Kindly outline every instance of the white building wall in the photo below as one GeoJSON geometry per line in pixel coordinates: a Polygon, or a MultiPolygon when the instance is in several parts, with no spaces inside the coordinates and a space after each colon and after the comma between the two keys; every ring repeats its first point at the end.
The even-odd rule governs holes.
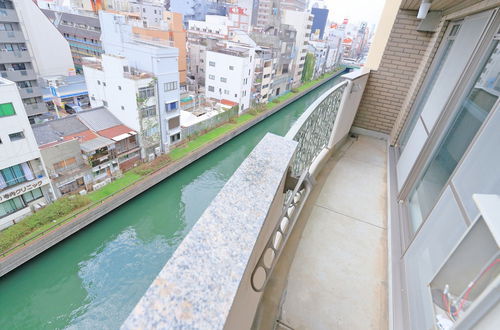
{"type": "MultiPolygon", "coordinates": [[[[160,145],[159,134],[156,138],[148,136],[147,129],[151,127],[151,121],[154,120],[159,129],[157,118],[154,118],[146,123],[142,121],[137,102],[137,96],[139,92],[139,88],[149,86],[153,80],[152,78],[133,79],[125,77],[124,67],[129,67],[128,61],[124,58],[102,54],[102,69],[97,69],[84,65],[83,68],[86,80],[90,100],[92,107],[106,106],[108,110],[127,126],[135,130],[140,133],[140,143],[143,148],[142,157],[147,157],[146,149],[160,145]]],[[[156,98],[151,98],[145,105],[156,105],[156,98]]]]}
{"type": "Polygon", "coordinates": [[[229,27],[233,24],[227,17],[223,16],[211,15],[207,15],[205,21],[201,21],[191,20],[188,21],[188,28],[189,32],[197,32],[206,36],[221,37],[227,36],[229,33],[229,27]]]}
{"type": "Polygon", "coordinates": [[[180,127],[169,129],[168,124],[168,120],[175,117],[180,116],[180,88],[179,83],[178,60],[179,50],[174,47],[169,47],[158,43],[140,41],[133,38],[130,25],[128,25],[124,16],[100,11],[99,15],[102,33],[101,38],[103,48],[106,54],[111,54],[121,56],[127,59],[129,65],[141,70],[152,73],[157,81],[157,91],[156,95],[160,120],[160,127],[162,142],[162,150],[167,153],[170,143],[170,137],[180,132],[180,127]],[[177,105],[175,110],[166,111],[166,108],[175,103],[177,105]],[[171,90],[166,89],[167,84],[176,87],[171,90]]]}
{"type": "Polygon", "coordinates": [[[163,12],[165,9],[164,5],[160,3],[146,2],[130,2],[131,11],[134,12],[139,13],[143,22],[145,26],[152,27],[159,27],[161,24],[163,16],[163,12]]]}
{"type": "MultiPolygon", "coordinates": [[[[29,180],[11,187],[0,187],[0,203],[3,203],[14,198],[19,197],[24,193],[41,187],[44,197],[36,202],[48,203],[52,198],[50,184],[46,171],[41,160],[39,149],[25,111],[24,106],[20,97],[16,84],[8,80],[0,78],[0,104],[12,103],[16,115],[0,117],[0,170],[23,163],[30,162],[33,177],[29,180]],[[20,132],[24,133],[24,138],[13,141],[10,139],[9,134],[20,132]]],[[[15,221],[30,213],[29,203],[26,207],[15,212],[0,218],[0,230],[9,226],[15,221]]]]}
{"type": "Polygon", "coordinates": [[[34,60],[33,62],[39,75],[43,77],[74,74],[75,70],[73,60],[68,42],[36,5],[32,0],[16,0],[15,5],[16,11],[20,20],[20,24],[26,39],[31,55],[34,60]]]}
{"type": "Polygon", "coordinates": [[[206,81],[205,85],[207,98],[213,98],[218,100],[225,99],[238,103],[240,106],[240,112],[249,108],[250,104],[251,84],[252,84],[254,56],[253,51],[249,51],[249,57],[242,57],[230,55],[214,51],[208,51],[206,57],[206,81]],[[221,78],[225,78],[226,82],[221,81],[221,78]],[[211,66],[211,62],[216,64],[211,66]],[[230,69],[231,66],[235,69],[230,69]]]}
{"type": "Polygon", "coordinates": [[[302,72],[306,54],[306,43],[309,39],[311,33],[312,17],[309,12],[304,13],[304,12],[289,10],[283,10],[282,23],[293,26],[296,30],[296,34],[294,46],[295,50],[295,57],[292,65],[292,69],[294,74],[293,82],[293,86],[297,86],[301,84],[302,72]]]}

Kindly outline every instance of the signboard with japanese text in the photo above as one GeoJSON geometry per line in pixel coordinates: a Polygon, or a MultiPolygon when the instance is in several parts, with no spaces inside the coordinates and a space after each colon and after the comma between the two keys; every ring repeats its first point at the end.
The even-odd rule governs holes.
{"type": "Polygon", "coordinates": [[[35,189],[39,188],[45,184],[48,183],[46,179],[40,179],[32,181],[31,181],[25,184],[16,186],[10,189],[6,189],[5,191],[0,191],[0,203],[9,200],[13,198],[18,197],[25,193],[35,189]]]}

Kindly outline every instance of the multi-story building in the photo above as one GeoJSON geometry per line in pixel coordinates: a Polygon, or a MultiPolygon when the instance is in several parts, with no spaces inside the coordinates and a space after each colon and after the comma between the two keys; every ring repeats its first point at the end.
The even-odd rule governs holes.
{"type": "Polygon", "coordinates": [[[77,114],[78,119],[93,131],[97,133],[100,136],[114,141],[113,155],[116,159],[120,170],[123,172],[128,170],[136,165],[141,160],[141,156],[139,142],[137,136],[137,132],[125,125],[109,111],[106,108],[102,107],[81,112],[77,114]]]}
{"type": "Polygon", "coordinates": [[[84,160],[80,146],[80,142],[78,139],[66,140],[61,140],[61,138],[48,124],[37,124],[33,128],[40,152],[53,186],[55,195],[58,197],[73,193],[78,193],[90,190],[93,182],[93,178],[90,165],[84,160]]]}
{"type": "Polygon", "coordinates": [[[272,49],[268,48],[260,47],[255,51],[255,65],[251,98],[251,102],[256,103],[267,103],[269,100],[273,71],[273,66],[272,49]]]}
{"type": "Polygon", "coordinates": [[[7,0],[0,3],[0,69],[2,77],[16,82],[28,116],[31,123],[35,122],[40,115],[48,111],[42,99],[42,92],[37,80],[42,77],[74,74],[74,67],[68,43],[40,10],[33,1],[26,0],[11,1],[7,0]]]}
{"type": "Polygon", "coordinates": [[[178,63],[178,49],[172,46],[171,42],[142,37],[133,33],[132,26],[128,24],[126,16],[100,11],[100,20],[102,31],[101,39],[106,56],[103,55],[102,66],[97,60],[95,68],[89,67],[85,74],[89,73],[87,84],[92,106],[106,106],[114,115],[128,126],[140,132],[143,139],[150,139],[151,144],[141,140],[141,145],[145,148],[143,157],[168,151],[170,144],[178,142],[180,138],[180,93],[178,63]],[[143,122],[138,112],[143,110],[147,113],[146,117],[151,120],[150,125],[140,128],[143,122]],[[138,93],[139,88],[147,89],[144,97],[138,93]],[[153,147],[153,141],[158,137],[159,141],[157,146],[153,147]],[[155,106],[148,111],[142,108],[155,106]],[[158,115],[158,122],[154,122],[158,115]]]}
{"type": "Polygon", "coordinates": [[[220,102],[227,100],[234,102],[239,105],[240,112],[247,110],[250,105],[251,90],[254,68],[255,52],[252,48],[228,47],[228,48],[213,49],[206,52],[206,58],[206,97],[218,100],[220,102]]]}
{"type": "Polygon", "coordinates": [[[225,16],[227,12],[226,7],[227,6],[226,1],[218,0],[169,0],[170,4],[166,7],[169,11],[178,13],[182,14],[184,18],[184,23],[186,27],[189,20],[203,21],[207,15],[212,15],[225,16]]]}
{"type": "Polygon", "coordinates": [[[296,31],[295,37],[294,50],[293,54],[294,56],[292,67],[293,73],[293,86],[295,87],[301,84],[302,73],[307,52],[307,47],[311,34],[312,23],[314,16],[311,14],[299,11],[287,10],[283,10],[282,17],[282,21],[283,23],[294,27],[296,31]]]}
{"type": "Polygon", "coordinates": [[[291,25],[281,24],[276,28],[271,28],[264,32],[254,31],[251,36],[258,46],[272,51],[273,66],[272,71],[270,89],[268,95],[269,99],[279,96],[291,90],[294,76],[293,63],[296,53],[294,49],[296,35],[296,31],[291,25]]]}
{"type": "Polygon", "coordinates": [[[100,38],[100,27],[98,15],[92,11],[72,10],[62,7],[58,7],[50,9],[41,9],[42,11],[69,43],[76,71],[82,73],[82,58],[91,56],[98,57],[103,53],[100,38]]]}
{"type": "Polygon", "coordinates": [[[315,63],[314,69],[313,78],[316,78],[323,74],[327,69],[327,60],[329,52],[329,44],[322,40],[316,40],[314,41],[310,41],[308,47],[310,53],[314,55],[315,63]]]}
{"type": "Polygon", "coordinates": [[[102,107],[85,111],[78,114],[33,125],[33,129],[41,154],[58,197],[67,194],[95,190],[110,182],[118,175],[131,168],[141,160],[136,132],[122,123],[106,109],[102,107]]]}
{"type": "Polygon", "coordinates": [[[29,122],[16,84],[0,77],[0,155],[0,211],[0,229],[8,227],[32,212],[48,203],[54,198],[48,177],[32,130],[29,122]]]}
{"type": "MultiPolygon", "coordinates": [[[[130,2],[129,12],[133,12],[138,14],[142,23],[143,27],[160,27],[163,20],[163,13],[165,10],[165,3],[160,0],[134,0],[130,2]]],[[[181,18],[182,21],[182,15],[181,18]]]]}
{"type": "Polygon", "coordinates": [[[197,92],[204,89],[206,77],[205,67],[206,63],[206,52],[217,45],[220,41],[228,40],[232,26],[232,22],[227,17],[223,16],[207,15],[205,21],[189,20],[187,33],[188,43],[188,71],[190,82],[190,90],[197,92]]]}
{"type": "Polygon", "coordinates": [[[41,85],[42,85],[43,99],[46,103],[49,109],[60,110],[64,110],[71,113],[76,112],[81,109],[86,109],[90,107],[90,103],[88,95],[88,91],[86,85],[84,75],[75,75],[73,76],[63,76],[53,77],[40,81],[41,85]]]}
{"type": "Polygon", "coordinates": [[[178,59],[178,64],[179,80],[181,91],[186,90],[187,59],[186,36],[187,34],[184,28],[182,14],[162,10],[159,24],[147,25],[143,22],[143,26],[133,26],[132,30],[133,34],[145,39],[149,39],[163,41],[178,49],[179,54],[178,59]]]}
{"type": "Polygon", "coordinates": [[[311,29],[313,34],[317,36],[319,39],[323,39],[324,34],[327,22],[329,11],[329,10],[325,8],[320,8],[314,7],[311,9],[311,13],[314,17],[312,24],[312,28],[311,29]]]}
{"type": "Polygon", "coordinates": [[[139,132],[139,142],[142,148],[141,153],[141,158],[146,159],[151,154],[155,155],[161,153],[160,121],[158,112],[162,110],[157,100],[158,89],[152,73],[143,71],[129,65],[128,61],[123,57],[113,56],[104,54],[101,59],[88,58],[83,66],[91,104],[94,107],[104,106],[127,126],[139,132]]]}

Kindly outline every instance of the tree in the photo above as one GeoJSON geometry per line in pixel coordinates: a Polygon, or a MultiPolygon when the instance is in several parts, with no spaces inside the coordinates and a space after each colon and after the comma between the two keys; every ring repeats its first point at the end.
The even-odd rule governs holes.
{"type": "Polygon", "coordinates": [[[313,54],[309,53],[308,53],[305,60],[304,65],[304,69],[303,69],[301,81],[304,83],[309,81],[312,79],[314,71],[315,63],[315,58],[313,54]]]}

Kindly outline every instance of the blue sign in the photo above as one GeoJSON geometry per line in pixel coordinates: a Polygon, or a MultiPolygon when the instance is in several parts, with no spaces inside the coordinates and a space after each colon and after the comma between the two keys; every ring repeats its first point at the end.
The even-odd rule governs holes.
{"type": "Polygon", "coordinates": [[[55,87],[51,86],[50,87],[51,93],[52,95],[57,97],[57,92],[55,87]]]}

